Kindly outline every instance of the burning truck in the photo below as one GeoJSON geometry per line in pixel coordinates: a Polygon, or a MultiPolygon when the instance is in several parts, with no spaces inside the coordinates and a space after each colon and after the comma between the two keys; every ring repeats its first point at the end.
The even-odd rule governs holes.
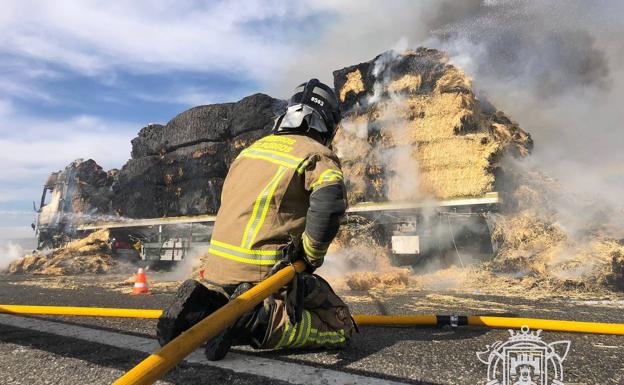
{"type": "MultiPolygon", "coordinates": [[[[490,104],[475,97],[469,77],[449,63],[443,52],[422,48],[414,51],[384,53],[370,61],[334,71],[334,81],[344,117],[333,145],[342,161],[350,205],[345,221],[367,220],[377,223],[382,230],[379,242],[391,250],[396,264],[412,264],[431,258],[449,258],[460,264],[491,257],[494,251],[486,217],[500,207],[504,170],[501,159],[506,156],[524,157],[531,152],[531,137],[490,104]]],[[[242,149],[270,132],[274,119],[286,106],[286,102],[263,94],[254,94],[237,102],[199,106],[181,113],[165,125],[151,124],[143,128],[132,141],[131,159],[119,170],[104,171],[94,160],[76,160],[61,171],[51,174],[44,186],[34,225],[39,248],[55,247],[98,230],[108,229],[113,254],[130,260],[177,261],[185,259],[193,248],[207,250],[225,176],[229,166],[242,149]]]]}
{"type": "MultiPolygon", "coordinates": [[[[99,213],[95,210],[86,211],[75,211],[75,204],[79,202],[84,207],[81,187],[85,183],[78,178],[82,167],[92,167],[93,161],[76,160],[63,170],[51,175],[44,186],[39,208],[35,207],[37,218],[34,224],[39,249],[55,248],[99,230],[108,230],[111,251],[115,257],[130,261],[144,260],[163,265],[184,259],[192,249],[207,250],[215,218],[214,214],[152,218],[127,218],[99,213]]],[[[364,202],[352,205],[347,211],[346,222],[364,219],[378,224],[383,230],[384,235],[379,240],[390,248],[397,264],[413,264],[426,255],[452,255],[461,264],[468,263],[471,258],[481,259],[490,257],[493,252],[490,240],[490,230],[485,219],[485,214],[497,210],[500,200],[498,193],[489,193],[480,197],[464,198],[425,202],[411,201],[378,203],[364,202]]]]}

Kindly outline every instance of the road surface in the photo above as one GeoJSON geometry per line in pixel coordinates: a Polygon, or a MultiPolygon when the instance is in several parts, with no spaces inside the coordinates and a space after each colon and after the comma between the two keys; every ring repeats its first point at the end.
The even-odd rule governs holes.
{"type": "MultiPolygon", "coordinates": [[[[268,352],[236,347],[225,360],[216,364],[205,361],[200,350],[162,379],[158,384],[277,384],[298,383],[341,384],[409,383],[414,384],[486,384],[488,367],[477,359],[476,352],[485,351],[487,346],[509,338],[509,331],[469,327],[452,328],[395,328],[363,327],[348,348],[335,351],[286,351],[268,352]]],[[[155,320],[49,316],[27,317],[0,315],[0,384],[109,384],[156,349],[157,345],[154,340],[155,320]]],[[[395,291],[388,292],[341,292],[355,314],[502,314],[530,317],[623,323],[624,301],[598,298],[594,301],[576,300],[564,297],[526,299],[473,293],[410,291],[395,291]]],[[[118,278],[100,276],[91,284],[93,276],[57,279],[0,276],[0,304],[13,304],[151,308],[162,308],[171,297],[176,284],[155,286],[151,296],[129,296],[130,287],[103,285],[104,281],[118,278]]],[[[566,339],[572,343],[563,364],[565,384],[624,384],[624,336],[589,335],[543,331],[542,336],[547,343],[566,339]]]]}

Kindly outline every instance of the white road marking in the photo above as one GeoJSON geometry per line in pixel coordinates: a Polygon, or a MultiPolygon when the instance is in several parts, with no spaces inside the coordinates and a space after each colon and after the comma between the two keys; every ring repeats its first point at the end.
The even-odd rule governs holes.
{"type": "Polygon", "coordinates": [[[582,301],[573,301],[574,303],[582,305],[596,306],[615,307],[624,307],[624,300],[586,300],[582,301]]]}
{"type": "MultiPolygon", "coordinates": [[[[187,357],[185,361],[230,370],[235,372],[260,376],[288,382],[294,384],[343,385],[403,384],[403,383],[386,380],[300,364],[291,363],[243,354],[229,353],[225,360],[214,362],[209,361],[204,357],[203,350],[199,349],[187,357]]],[[[0,314],[0,323],[10,326],[84,340],[110,346],[151,354],[160,348],[156,340],[143,337],[133,336],[45,320],[21,317],[7,314],[0,314]]]]}

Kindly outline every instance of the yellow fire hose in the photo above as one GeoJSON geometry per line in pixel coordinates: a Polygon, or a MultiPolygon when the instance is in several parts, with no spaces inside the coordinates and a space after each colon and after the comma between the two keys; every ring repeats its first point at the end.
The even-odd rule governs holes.
{"type": "Polygon", "coordinates": [[[79,307],[51,306],[10,305],[0,305],[0,313],[4,313],[22,315],[57,315],[80,316],[107,317],[136,318],[159,318],[163,310],[129,309],[113,308],[79,307]]]}
{"type": "Polygon", "coordinates": [[[601,334],[624,335],[624,324],[619,324],[558,320],[554,320],[531,318],[523,318],[488,316],[465,316],[431,315],[398,316],[390,315],[354,315],[354,318],[359,326],[410,326],[421,325],[440,326],[444,325],[459,326],[480,326],[494,328],[519,328],[525,325],[532,329],[540,329],[549,331],[572,332],[596,334],[601,334]]]}
{"type": "MultiPolygon", "coordinates": [[[[155,353],[151,355],[116,381],[114,385],[131,384],[135,385],[152,384],[178,363],[208,340],[233,323],[243,314],[251,310],[267,297],[291,281],[295,273],[303,271],[305,267],[303,262],[299,261],[283,269],[208,316],[155,353]]],[[[532,329],[539,329],[553,331],[624,335],[624,324],[617,324],[524,318],[484,316],[426,315],[396,316],[385,315],[354,315],[355,322],[361,326],[439,326],[443,325],[460,326],[466,325],[499,328],[519,328],[525,325],[532,329]]],[[[144,318],[157,318],[162,314],[160,310],[70,307],[10,305],[0,305],[0,313],[36,315],[63,315],[144,318]]]]}
{"type": "Polygon", "coordinates": [[[186,331],[140,363],[117,380],[113,385],[122,385],[126,384],[141,385],[153,384],[167,372],[200,346],[207,340],[215,336],[224,329],[232,324],[242,315],[252,309],[270,295],[289,283],[293,278],[296,272],[302,272],[305,268],[304,262],[298,260],[291,266],[287,266],[239,296],[186,331]]]}
{"type": "MultiPolygon", "coordinates": [[[[522,318],[491,316],[457,316],[456,326],[480,326],[494,328],[519,328],[525,325],[532,329],[539,329],[551,331],[589,333],[594,334],[603,334],[624,335],[624,324],[618,324],[529,318],[522,318]]],[[[0,305],[0,313],[20,315],[59,315],[105,317],[156,319],[160,317],[162,311],[157,309],[96,308],[86,307],[42,306],[19,305],[0,305]]],[[[431,326],[452,325],[451,316],[429,315],[360,315],[353,316],[358,326],[431,326]]]]}

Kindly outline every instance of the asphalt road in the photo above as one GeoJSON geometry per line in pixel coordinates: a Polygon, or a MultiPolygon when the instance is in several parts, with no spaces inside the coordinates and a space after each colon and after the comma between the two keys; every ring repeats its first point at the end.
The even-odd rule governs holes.
{"type": "MultiPolygon", "coordinates": [[[[379,382],[390,381],[420,384],[486,384],[487,366],[477,359],[476,352],[486,350],[486,346],[509,339],[509,331],[479,328],[394,328],[362,327],[350,347],[337,351],[258,351],[236,348],[237,353],[305,366],[365,376],[379,382]]],[[[0,384],[109,384],[145,357],[145,352],[7,325],[0,323],[0,384]]],[[[471,294],[419,292],[375,293],[342,292],[355,314],[426,314],[434,312],[440,314],[503,314],[530,317],[623,323],[624,302],[589,303],[564,297],[531,299],[471,294]]],[[[170,298],[171,290],[156,290],[153,295],[136,297],[96,285],[92,287],[81,285],[73,289],[53,288],[34,285],[32,279],[0,276],[0,304],[58,305],[147,308],[161,308],[170,298]]],[[[570,340],[570,349],[563,364],[565,384],[624,384],[624,336],[591,335],[553,332],[542,332],[542,338],[548,342],[570,340]]],[[[195,363],[182,363],[159,383],[184,384],[222,383],[242,384],[281,384],[285,382],[268,377],[247,374],[195,363]]],[[[34,317],[61,323],[130,336],[154,337],[155,320],[75,317],[34,317]]]]}

